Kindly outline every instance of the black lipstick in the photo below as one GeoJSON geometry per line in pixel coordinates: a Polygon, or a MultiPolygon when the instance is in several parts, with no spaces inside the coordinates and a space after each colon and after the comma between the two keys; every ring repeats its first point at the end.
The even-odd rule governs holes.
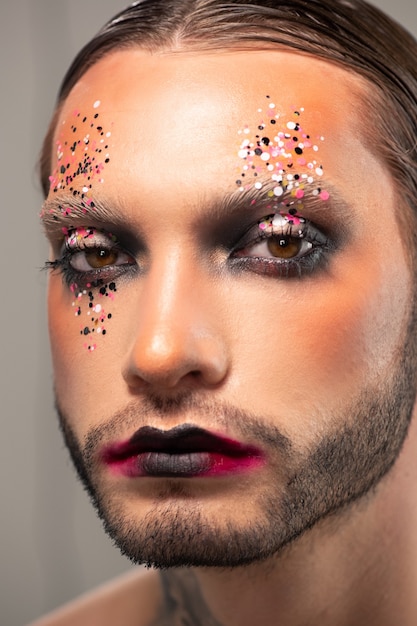
{"type": "Polygon", "coordinates": [[[149,426],[145,426],[137,430],[127,442],[115,444],[104,449],[103,460],[109,466],[125,475],[132,477],[146,476],[151,477],[172,477],[185,478],[199,476],[212,476],[231,472],[246,468],[259,462],[262,458],[261,452],[256,448],[206,430],[192,424],[182,424],[168,430],[164,430],[149,426]]]}

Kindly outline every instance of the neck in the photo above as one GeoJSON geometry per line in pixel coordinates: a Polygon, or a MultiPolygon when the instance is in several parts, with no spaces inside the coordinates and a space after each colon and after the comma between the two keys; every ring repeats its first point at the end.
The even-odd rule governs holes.
{"type": "Polygon", "coordinates": [[[172,570],[162,574],[166,600],[165,604],[170,625],[183,624],[182,618],[186,612],[190,623],[203,623],[209,626],[251,626],[255,623],[268,624],[278,623],[282,626],[352,626],[414,626],[417,622],[417,603],[414,598],[417,580],[417,500],[415,487],[417,479],[417,463],[414,458],[417,447],[417,429],[413,424],[403,449],[395,465],[374,491],[346,510],[325,520],[306,533],[284,551],[265,562],[231,570],[219,570],[212,568],[189,570],[172,570]]]}

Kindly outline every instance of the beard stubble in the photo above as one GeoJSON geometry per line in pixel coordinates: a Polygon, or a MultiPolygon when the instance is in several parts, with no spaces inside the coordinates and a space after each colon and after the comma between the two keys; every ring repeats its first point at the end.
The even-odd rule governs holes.
{"type": "MultiPolygon", "coordinates": [[[[415,400],[415,342],[409,335],[396,356],[396,366],[391,369],[391,377],[381,388],[365,386],[354,400],[336,416],[335,423],[341,425],[338,430],[324,435],[310,450],[299,453],[289,439],[272,424],[273,420],[247,413],[229,405],[200,399],[195,395],[183,396],[169,402],[153,395],[131,404],[100,426],[92,429],[81,447],[71,426],[71,417],[64,414],[57,397],[56,402],[62,432],[78,475],[88,493],[107,532],[123,554],[136,563],[160,568],[179,567],[236,567],[264,560],[279,553],[323,519],[341,513],[375,488],[397,459],[406,436],[415,400]],[[155,489],[155,502],[152,508],[141,516],[139,500],[136,513],[128,513],[123,501],[103,486],[98,478],[96,458],[103,441],[114,439],[130,424],[136,429],[157,415],[162,424],[165,417],[185,411],[213,420],[267,449],[276,460],[276,473],[271,469],[269,483],[257,492],[249,489],[244,523],[237,523],[224,507],[223,519],[214,518],[203,502],[191,497],[185,479],[170,480],[155,489]]],[[[228,499],[233,509],[233,492],[228,499]]]]}

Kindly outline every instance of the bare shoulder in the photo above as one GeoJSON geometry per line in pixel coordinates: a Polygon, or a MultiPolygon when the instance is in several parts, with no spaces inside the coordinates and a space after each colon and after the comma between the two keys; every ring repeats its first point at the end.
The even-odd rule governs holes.
{"type": "Polygon", "coordinates": [[[99,587],[95,590],[86,594],[31,624],[28,626],[75,626],[113,626],[117,624],[124,626],[151,626],[161,606],[162,598],[158,572],[139,568],[99,587]]]}

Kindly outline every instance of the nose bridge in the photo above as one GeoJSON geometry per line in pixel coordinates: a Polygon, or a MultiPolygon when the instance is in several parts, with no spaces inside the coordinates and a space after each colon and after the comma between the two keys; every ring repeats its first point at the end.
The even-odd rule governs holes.
{"type": "Polygon", "coordinates": [[[191,258],[177,245],[167,250],[152,263],[149,272],[144,276],[133,320],[133,339],[130,343],[131,348],[124,377],[131,383],[138,384],[138,381],[173,387],[190,374],[212,384],[218,383],[225,374],[227,367],[226,347],[220,332],[215,329],[213,312],[207,306],[206,285],[201,272],[191,258]]]}
{"type": "Polygon", "coordinates": [[[143,302],[139,316],[141,323],[138,333],[155,349],[162,350],[174,341],[179,340],[183,330],[186,326],[186,321],[193,309],[191,283],[195,274],[184,256],[180,247],[176,247],[168,252],[153,263],[150,272],[146,278],[142,295],[143,302]]]}

